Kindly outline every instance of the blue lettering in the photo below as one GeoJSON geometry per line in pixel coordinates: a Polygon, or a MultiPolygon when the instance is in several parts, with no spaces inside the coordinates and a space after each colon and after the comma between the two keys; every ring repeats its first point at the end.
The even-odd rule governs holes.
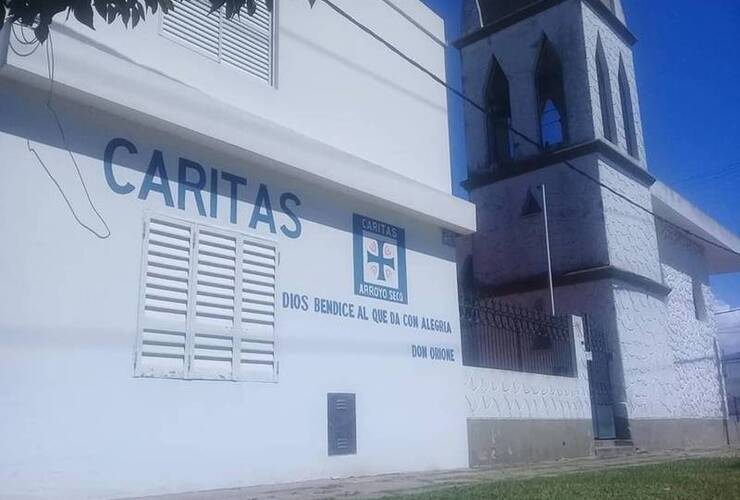
{"type": "Polygon", "coordinates": [[[153,154],[138,196],[141,200],[146,200],[150,191],[156,191],[163,195],[166,205],[170,207],[174,207],[173,199],[163,158],[163,153],[159,150],[154,150],[153,154]],[[155,175],[161,180],[158,184],[154,182],[155,175]]]}
{"type": "Polygon", "coordinates": [[[293,193],[288,192],[282,194],[280,198],[280,206],[282,211],[290,218],[293,223],[294,227],[293,229],[289,229],[285,224],[281,225],[281,230],[285,236],[294,239],[296,239],[300,237],[302,230],[301,221],[288,205],[288,202],[292,202],[297,207],[301,205],[300,199],[293,193]]]}
{"type": "Polygon", "coordinates": [[[124,148],[131,154],[137,154],[138,152],[136,146],[128,140],[123,138],[113,138],[108,144],[104,152],[104,169],[106,181],[111,189],[116,193],[125,195],[136,189],[131,183],[127,182],[123,186],[117,182],[113,173],[113,155],[116,149],[120,147],[124,148]]]}
{"type": "Polygon", "coordinates": [[[194,196],[199,214],[206,217],[206,213],[201,191],[205,187],[206,181],[206,176],[204,168],[198,163],[181,157],[179,161],[178,178],[178,208],[185,211],[185,199],[187,191],[191,191],[194,196]],[[188,180],[188,170],[194,170],[197,174],[197,180],[193,182],[188,180]]]}
{"type": "Polygon", "coordinates": [[[218,169],[211,169],[210,199],[210,216],[213,218],[217,218],[217,212],[218,190],[218,169]]]}
{"type": "Polygon", "coordinates": [[[269,224],[270,232],[274,234],[276,232],[274,219],[271,204],[266,184],[260,184],[255,202],[254,208],[249,225],[250,228],[255,229],[260,222],[269,224]],[[262,213],[264,208],[265,213],[262,213]]]}
{"type": "Polygon", "coordinates": [[[230,191],[230,223],[237,224],[237,211],[238,189],[239,185],[247,186],[247,179],[226,172],[222,172],[222,178],[231,184],[230,191]]]}

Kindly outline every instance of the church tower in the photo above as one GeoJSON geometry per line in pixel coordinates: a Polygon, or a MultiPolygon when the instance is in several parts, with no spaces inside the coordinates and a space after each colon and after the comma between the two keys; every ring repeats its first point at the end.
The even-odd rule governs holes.
{"type": "Polygon", "coordinates": [[[637,361],[654,322],[661,320],[649,311],[660,311],[667,291],[662,279],[654,218],[600,186],[595,179],[651,210],[650,188],[655,180],[647,170],[632,52],[636,40],[627,27],[620,0],[464,0],[464,36],[455,43],[461,49],[465,95],[485,107],[487,113],[466,104],[465,118],[468,158],[468,178],[465,185],[478,210],[478,231],[468,243],[467,286],[505,301],[550,311],[541,185],[546,188],[556,314],[588,315],[593,331],[602,332],[614,355],[610,370],[612,389],[609,415],[595,415],[597,421],[613,419],[612,437],[631,438],[630,420],[642,417],[639,403],[631,395],[631,385],[639,384],[640,362],[654,363],[656,359],[637,361]]]}

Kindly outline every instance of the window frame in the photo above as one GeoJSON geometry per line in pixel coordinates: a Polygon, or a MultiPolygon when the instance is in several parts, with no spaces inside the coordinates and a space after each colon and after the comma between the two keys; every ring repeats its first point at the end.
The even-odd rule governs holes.
{"type": "MultiPolygon", "coordinates": [[[[280,253],[277,239],[252,234],[212,223],[206,223],[162,214],[154,211],[146,210],[143,216],[141,249],[139,257],[140,270],[139,270],[136,332],[133,356],[134,378],[216,381],[277,383],[279,379],[280,363],[280,348],[278,335],[279,309],[278,305],[280,276],[280,253]],[[192,368],[195,347],[193,342],[196,335],[193,319],[195,312],[195,305],[193,301],[197,298],[194,281],[191,277],[191,273],[197,273],[197,263],[198,253],[194,251],[198,233],[202,228],[210,232],[234,237],[236,241],[249,242],[262,246],[268,246],[274,249],[274,295],[272,335],[272,355],[273,359],[272,374],[268,376],[256,376],[244,373],[240,370],[236,373],[233,364],[231,376],[204,376],[192,368]],[[189,227],[191,237],[189,255],[186,318],[183,365],[181,372],[177,373],[156,367],[143,366],[142,357],[145,323],[144,311],[146,291],[149,242],[149,228],[153,219],[169,224],[189,227]]],[[[244,330],[232,326],[232,340],[238,338],[240,343],[240,353],[244,330]]],[[[235,289],[237,279],[243,280],[244,272],[237,276],[235,271],[235,289]]],[[[238,316],[234,309],[234,323],[242,317],[240,312],[238,316]]],[[[236,264],[240,270],[242,265],[236,264]]],[[[232,358],[234,348],[232,343],[232,358]]]]}
{"type": "Polygon", "coordinates": [[[512,118],[512,110],[510,84],[507,76],[496,57],[492,54],[491,61],[485,88],[486,120],[486,141],[488,164],[488,168],[506,163],[514,159],[514,144],[511,136],[512,118]],[[500,96],[496,91],[498,83],[503,83],[505,88],[505,96],[500,96]],[[505,105],[503,110],[498,109],[496,103],[505,105]],[[500,134],[503,124],[505,124],[504,133],[500,134]],[[500,139],[505,139],[505,145],[502,145],[500,139]],[[499,96],[503,102],[497,103],[499,96]]]}
{"type": "Polygon", "coordinates": [[[595,54],[595,58],[597,85],[602,124],[602,134],[604,138],[613,144],[618,144],[618,138],[614,107],[610,70],[603,45],[600,37],[598,37],[595,54]]]}
{"type": "MultiPolygon", "coordinates": [[[[216,63],[221,67],[249,76],[251,80],[255,81],[274,89],[278,88],[278,66],[277,62],[278,52],[278,38],[279,10],[280,0],[273,0],[273,9],[271,13],[270,40],[270,61],[269,68],[270,76],[269,81],[261,78],[231,63],[224,61],[221,55],[223,43],[222,41],[223,35],[224,6],[218,12],[218,55],[215,56],[197,45],[186,41],[165,31],[164,26],[165,12],[160,12],[159,16],[158,35],[175,44],[180,47],[196,53],[216,63]]],[[[204,2],[207,0],[182,0],[185,1],[195,1],[204,2]]]]}
{"type": "Polygon", "coordinates": [[[537,117],[537,127],[540,145],[544,149],[549,151],[559,149],[568,145],[570,141],[570,129],[567,100],[567,94],[565,82],[565,71],[562,59],[556,48],[547,36],[543,36],[537,58],[534,75],[534,79],[536,95],[537,117]],[[546,143],[545,139],[543,119],[545,115],[548,101],[558,113],[561,132],[561,141],[557,143],[546,143]],[[555,73],[543,71],[543,66],[549,62],[556,63],[554,68],[546,68],[551,70],[555,69],[555,73]],[[549,83],[548,89],[543,89],[543,83],[549,83]],[[552,61],[547,61],[548,56],[552,61]],[[561,106],[557,105],[559,100],[561,106]]]}
{"type": "Polygon", "coordinates": [[[641,159],[636,119],[636,112],[633,94],[628,73],[623,59],[620,56],[620,65],[618,75],[618,84],[623,126],[625,137],[625,147],[628,154],[637,160],[641,159]]]}

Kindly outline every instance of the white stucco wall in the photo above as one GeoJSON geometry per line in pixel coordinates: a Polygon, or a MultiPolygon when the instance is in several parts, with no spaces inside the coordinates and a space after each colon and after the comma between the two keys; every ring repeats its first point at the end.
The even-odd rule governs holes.
{"type": "Polygon", "coordinates": [[[10,238],[0,251],[0,402],[0,498],[106,498],[339,476],[464,467],[467,463],[463,382],[460,356],[454,249],[443,244],[439,228],[395,211],[272,172],[268,158],[249,161],[59,97],[53,101],[65,134],[63,139],[45,103],[47,93],[5,81],[0,84],[0,147],[6,159],[0,197],[0,231],[10,238]],[[171,380],[135,378],[133,365],[142,256],[142,222],[147,211],[276,239],[280,253],[278,298],[284,291],[308,296],[310,311],[278,307],[276,329],[280,369],[277,383],[171,380]],[[408,304],[402,305],[353,295],[352,213],[359,213],[406,229],[408,304]],[[167,207],[161,194],[153,191],[143,200],[137,196],[154,148],[161,149],[177,204],[177,158],[187,158],[205,167],[246,177],[248,184],[239,194],[237,224],[230,222],[228,184],[219,185],[217,218],[199,216],[191,193],[187,193],[184,210],[167,207]],[[327,457],[327,392],[357,393],[357,456],[327,457]],[[138,154],[116,150],[112,167],[118,183],[130,182],[136,189],[129,194],[116,194],[106,182],[102,154],[110,140],[122,136],[135,144],[138,154]],[[374,322],[373,309],[449,321],[451,333],[374,322]],[[259,184],[266,184],[272,199],[276,228],[274,234],[264,222],[253,229],[247,226],[259,184]],[[369,320],[320,314],[312,311],[315,297],[343,301],[367,308],[369,320]],[[285,192],[294,193],[302,203],[294,208],[303,225],[300,238],[289,238],[279,227],[294,224],[276,200],[285,192]],[[438,346],[455,350],[455,362],[412,358],[411,345],[438,346]],[[75,221],[62,192],[81,221],[103,236],[110,228],[108,239],[97,238],[75,221]],[[89,192],[88,203],[80,176],[89,192]]]}
{"type": "MultiPolygon", "coordinates": [[[[55,22],[51,29],[55,92],[167,132],[173,131],[203,146],[234,149],[234,154],[271,158],[275,170],[350,192],[359,197],[388,205],[459,233],[471,233],[475,226],[472,206],[451,195],[447,97],[444,88],[321,3],[309,10],[308,2],[276,2],[276,83],[273,88],[245,73],[220,64],[161,35],[159,13],[138,24],[135,37],[116,23],[91,31],[72,19],[55,22]],[[285,141],[296,147],[283,148],[285,141]]],[[[339,5],[444,79],[444,50],[386,4],[340,1],[339,5]]],[[[15,54],[27,52],[6,27],[0,34],[0,74],[45,89],[49,86],[49,59],[45,48],[23,57],[15,54]]],[[[427,29],[443,38],[443,22],[418,0],[404,0],[400,6],[427,29]]]]}
{"type": "MultiPolygon", "coordinates": [[[[240,71],[221,64],[160,35],[161,13],[151,15],[136,27],[135,36],[118,21],[110,25],[98,20],[95,32],[83,26],[72,17],[66,20],[60,15],[52,34],[56,59],[55,76],[60,83],[75,76],[69,73],[88,71],[95,74],[93,78],[74,84],[94,95],[105,95],[105,89],[97,88],[96,82],[110,73],[114,80],[123,77],[142,91],[151,86],[148,81],[164,74],[172,85],[184,85],[231,107],[248,112],[445,192],[451,192],[446,92],[444,88],[375,41],[321,2],[310,9],[308,1],[276,0],[276,85],[272,87],[240,71]],[[96,67],[78,67],[86,62],[96,67]]],[[[444,79],[445,75],[444,50],[382,2],[355,2],[351,0],[338,0],[336,4],[444,79]]],[[[444,22],[419,0],[404,0],[400,5],[427,29],[444,38],[444,22]]],[[[43,60],[44,51],[40,50],[31,58],[20,58],[11,51],[8,56],[9,65],[32,68],[34,58],[43,60]]],[[[38,69],[46,76],[45,64],[38,69]]]]}
{"type": "Polygon", "coordinates": [[[614,293],[629,409],[631,418],[669,418],[673,419],[722,418],[722,400],[714,344],[716,329],[712,311],[713,300],[707,282],[706,264],[700,247],[672,229],[659,223],[658,234],[662,270],[665,284],[672,289],[670,294],[662,300],[625,288],[616,288],[614,293]],[[698,319],[695,312],[692,281],[699,281],[707,309],[705,319],[698,319]]]}

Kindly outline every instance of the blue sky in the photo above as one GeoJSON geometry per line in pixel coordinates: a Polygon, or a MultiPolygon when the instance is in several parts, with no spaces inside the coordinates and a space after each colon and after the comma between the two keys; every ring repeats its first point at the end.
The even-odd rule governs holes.
{"type": "MultiPolygon", "coordinates": [[[[694,0],[623,0],[629,27],[639,40],[635,47],[636,65],[641,111],[650,171],[729,229],[740,235],[740,62],[738,51],[740,47],[740,3],[736,0],[714,0],[699,4],[694,0]]],[[[462,123],[462,102],[452,94],[449,99],[451,122],[451,149],[455,194],[464,195],[458,184],[465,178],[465,148],[462,123]]],[[[460,34],[461,0],[423,0],[446,20],[447,38],[452,41],[460,34]]],[[[717,296],[734,307],[740,307],[740,273],[712,277],[712,285],[717,296]]],[[[452,50],[448,56],[448,80],[460,89],[460,68],[458,55],[452,50]]]]}

